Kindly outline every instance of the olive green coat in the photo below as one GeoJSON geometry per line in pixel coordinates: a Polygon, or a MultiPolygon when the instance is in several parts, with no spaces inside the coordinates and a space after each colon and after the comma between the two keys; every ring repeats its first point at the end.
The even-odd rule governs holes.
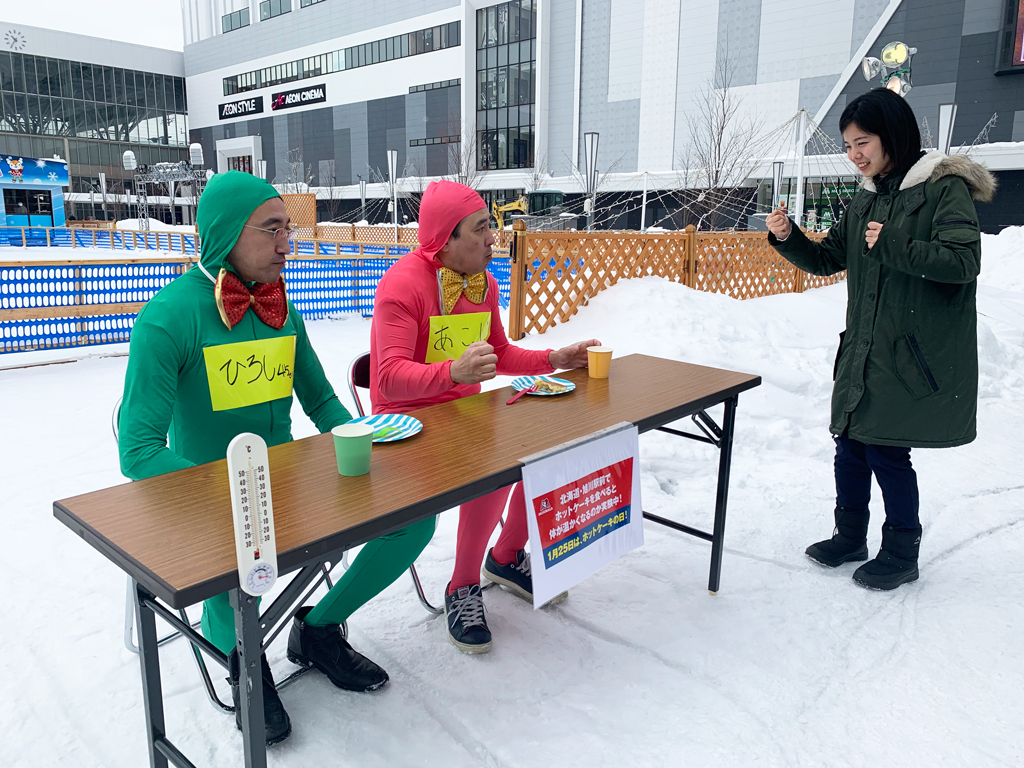
{"type": "Polygon", "coordinates": [[[770,235],[769,242],[788,260],[809,273],[824,276],[847,270],[848,301],[847,328],[840,340],[832,402],[831,432],[869,444],[914,447],[947,447],[969,443],[976,438],[978,375],[976,316],[976,279],[980,269],[980,238],[973,198],[988,201],[994,193],[995,181],[987,170],[968,159],[934,152],[922,156],[905,176],[866,180],[842,218],[821,243],[813,243],[796,227],[784,242],[770,235]],[[883,224],[876,244],[869,250],[864,239],[869,221],[883,224]]]}

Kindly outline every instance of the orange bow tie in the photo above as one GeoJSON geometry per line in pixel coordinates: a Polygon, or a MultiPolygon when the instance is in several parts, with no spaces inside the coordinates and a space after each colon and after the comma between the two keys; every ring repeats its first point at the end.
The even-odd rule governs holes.
{"type": "Polygon", "coordinates": [[[288,306],[283,278],[272,284],[257,283],[251,292],[237,275],[222,268],[215,283],[215,299],[222,320],[229,329],[239,323],[251,306],[258,318],[273,329],[281,329],[287,320],[288,306]]]}
{"type": "Polygon", "coordinates": [[[486,272],[477,273],[469,276],[464,276],[443,266],[438,273],[439,286],[443,301],[445,314],[450,314],[460,296],[464,294],[469,301],[475,304],[481,304],[485,299],[488,286],[486,272]]]}

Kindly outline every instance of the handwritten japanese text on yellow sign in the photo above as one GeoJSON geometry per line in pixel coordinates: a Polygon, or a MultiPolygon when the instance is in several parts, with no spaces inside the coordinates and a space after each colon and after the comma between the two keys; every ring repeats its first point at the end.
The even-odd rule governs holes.
{"type": "Polygon", "coordinates": [[[218,411],[244,407],[290,396],[292,392],[296,337],[292,335],[274,338],[241,342],[204,348],[205,362],[213,410],[218,411]]]}
{"type": "Polygon", "coordinates": [[[462,314],[437,316],[430,317],[430,328],[428,345],[425,362],[432,363],[458,359],[469,345],[475,342],[487,340],[490,334],[491,315],[488,311],[462,314]]]}

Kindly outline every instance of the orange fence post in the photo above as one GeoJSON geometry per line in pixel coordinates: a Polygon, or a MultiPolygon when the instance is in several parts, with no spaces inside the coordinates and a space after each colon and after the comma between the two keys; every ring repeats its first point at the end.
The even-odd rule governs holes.
{"type": "Polygon", "coordinates": [[[697,289],[696,270],[697,261],[696,254],[697,239],[696,228],[693,224],[686,226],[685,231],[687,235],[687,272],[686,285],[693,289],[697,289]]]}
{"type": "Polygon", "coordinates": [[[518,220],[513,223],[513,239],[511,243],[509,324],[508,332],[510,340],[517,341],[525,337],[525,302],[526,298],[525,287],[526,264],[529,257],[529,246],[525,222],[518,220]]]}

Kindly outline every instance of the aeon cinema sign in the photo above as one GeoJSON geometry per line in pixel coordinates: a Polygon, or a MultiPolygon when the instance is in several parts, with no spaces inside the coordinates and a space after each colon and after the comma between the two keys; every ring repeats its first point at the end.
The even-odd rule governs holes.
{"type": "Polygon", "coordinates": [[[271,102],[271,110],[278,110],[318,103],[326,101],[326,87],[323,83],[305,88],[273,94],[271,102]]]}

